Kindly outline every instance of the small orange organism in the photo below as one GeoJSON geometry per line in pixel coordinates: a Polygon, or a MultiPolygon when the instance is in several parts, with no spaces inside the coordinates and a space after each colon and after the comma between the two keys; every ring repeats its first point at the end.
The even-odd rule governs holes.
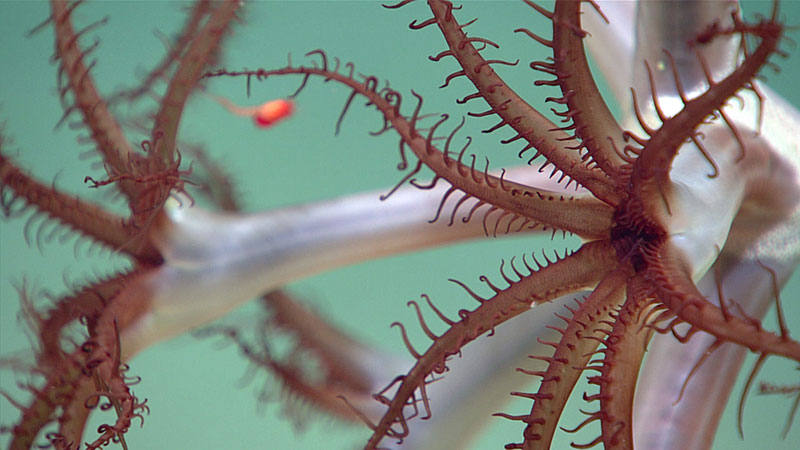
{"type": "Polygon", "coordinates": [[[271,100],[257,106],[247,107],[241,107],[222,97],[211,95],[209,96],[234,114],[242,116],[251,116],[256,126],[263,128],[267,128],[272,126],[291,115],[294,111],[294,103],[288,100],[282,99],[271,100]]]}

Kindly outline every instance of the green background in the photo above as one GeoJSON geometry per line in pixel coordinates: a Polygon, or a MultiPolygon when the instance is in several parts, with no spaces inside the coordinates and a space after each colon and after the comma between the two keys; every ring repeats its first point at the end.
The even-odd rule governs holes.
{"type": "MultiPolygon", "coordinates": [[[[402,176],[396,171],[397,147],[394,137],[370,138],[367,133],[380,127],[378,113],[354,103],[337,138],[333,128],[348,91],[340,86],[313,81],[299,98],[294,118],[269,131],[255,129],[249,121],[228,114],[216,104],[201,96],[190,101],[179,137],[187,144],[202,144],[233,176],[246,209],[252,211],[390,186],[402,176]]],[[[186,335],[148,350],[132,361],[132,373],[143,378],[135,390],[152,408],[142,429],[133,428],[126,437],[131,449],[210,448],[357,448],[365,430],[322,419],[311,419],[306,430],[298,434],[275,401],[262,405],[255,399],[265,380],[259,376],[242,388],[247,365],[232,347],[186,335]]],[[[412,87],[425,97],[425,110],[462,116],[467,110],[452,101],[472,91],[463,79],[443,91],[436,88],[456,67],[453,61],[430,63],[426,57],[445,49],[436,28],[410,32],[408,22],[430,17],[422,3],[389,12],[377,2],[276,2],[248,3],[242,23],[227,43],[221,63],[230,69],[283,66],[289,52],[298,63],[307,51],[318,48],[355,64],[358,71],[390,80],[392,87],[406,94],[412,87]]],[[[540,248],[574,248],[575,241],[518,238],[488,241],[383,260],[331,272],[293,285],[292,290],[360,339],[394,352],[404,352],[397,331],[388,328],[395,319],[411,325],[417,320],[405,303],[425,292],[450,313],[471,305],[461,290],[445,280],[456,277],[475,286],[481,273],[498,280],[499,261],[540,248]]],[[[1,2],[0,7],[0,119],[12,143],[4,150],[41,179],[89,200],[121,207],[105,190],[89,190],[82,182],[85,175],[103,176],[96,157],[80,157],[90,147],[76,143],[77,133],[64,126],[53,129],[63,113],[57,99],[51,27],[28,38],[25,33],[48,16],[45,2],[1,2]]],[[[0,222],[0,355],[25,355],[27,337],[18,315],[17,286],[26,285],[57,297],[66,291],[65,285],[103,276],[126,266],[120,259],[68,234],[63,243],[51,223],[31,222],[33,241],[39,229],[44,243],[28,245],[22,238],[28,216],[0,222]]],[[[78,8],[75,20],[84,25],[107,15],[111,19],[83,42],[100,39],[93,75],[103,92],[131,85],[160,58],[165,49],[154,29],[170,36],[177,31],[186,2],[97,2],[78,8]]],[[[524,97],[537,106],[547,97],[531,83],[540,76],[527,69],[527,61],[543,58],[544,48],[512,30],[523,26],[535,29],[546,26],[537,15],[515,1],[467,2],[459,20],[481,17],[470,32],[500,42],[503,57],[522,60],[518,67],[498,70],[524,97]]],[[[750,396],[745,414],[745,441],[739,441],[734,423],[738,387],[718,431],[714,449],[789,449],[800,440],[800,426],[795,426],[785,442],[779,436],[791,401],[784,397],[750,396]]],[[[244,81],[214,82],[209,90],[241,104],[255,104],[292,93],[299,79],[254,85],[252,99],[245,99],[244,81]]],[[[518,147],[496,145],[509,131],[483,136],[477,131],[495,124],[493,119],[471,121],[467,133],[478,138],[470,149],[490,155],[493,167],[515,164],[518,147]]],[[[787,60],[773,59],[783,69],[779,75],[766,71],[771,84],[792,103],[799,104],[800,53],[784,42],[792,56],[787,60]]],[[[518,425],[492,418],[486,435],[473,448],[496,448],[519,439],[518,425]]],[[[799,381],[792,363],[770,359],[758,379],[787,384],[799,381]]],[[[800,277],[796,274],[782,294],[789,325],[798,328],[800,277]]],[[[598,433],[593,428],[582,437],[561,433],[554,448],[565,448],[570,441],[587,442],[598,433]]],[[[562,424],[572,427],[582,420],[580,399],[574,399],[562,424]]],[[[7,370],[0,371],[0,388],[15,395],[18,378],[7,370]]],[[[0,424],[9,425],[18,417],[10,403],[0,399],[0,424]]],[[[800,2],[785,2],[782,16],[798,26],[800,2]]],[[[750,2],[748,9],[768,10],[769,2],[750,2]]],[[[233,320],[249,316],[252,305],[234,313],[233,320]]],[[[134,143],[146,137],[131,132],[134,143]]],[[[8,444],[5,436],[0,436],[0,448],[8,444]]],[[[797,29],[789,33],[800,40],[797,29]]]]}

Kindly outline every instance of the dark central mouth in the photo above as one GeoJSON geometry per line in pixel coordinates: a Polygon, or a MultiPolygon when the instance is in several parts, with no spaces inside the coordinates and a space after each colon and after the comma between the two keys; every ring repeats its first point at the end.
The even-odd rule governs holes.
{"type": "Polygon", "coordinates": [[[643,250],[647,248],[651,248],[662,243],[666,236],[665,230],[659,225],[643,220],[631,220],[631,214],[626,214],[624,210],[620,210],[615,214],[616,224],[611,230],[610,238],[619,258],[620,262],[629,261],[634,270],[638,273],[645,269],[646,265],[644,257],[643,250]]]}

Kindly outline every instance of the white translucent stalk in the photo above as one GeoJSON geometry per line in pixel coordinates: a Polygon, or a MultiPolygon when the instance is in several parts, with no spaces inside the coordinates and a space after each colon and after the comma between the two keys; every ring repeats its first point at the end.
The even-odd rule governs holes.
{"type": "MultiPolygon", "coordinates": [[[[800,129],[800,114],[768,88],[759,86],[763,95],[764,120],[758,133],[758,102],[752,93],[743,93],[744,108],[735,99],[724,109],[744,138],[745,160],[738,160],[742,150],[728,127],[720,122],[702,128],[704,145],[719,168],[719,176],[709,179],[713,167],[693,144],[683,145],[670,170],[675,194],[669,201],[673,214],[667,225],[673,245],[678,245],[702,293],[713,302],[719,302],[717,288],[720,284],[727,299],[734,298],[748,314],[760,319],[773,303],[775,294],[770,273],[761,264],[776,271],[778,286],[783,286],[800,262],[800,149],[791,131],[800,129]]],[[[636,393],[634,427],[636,447],[657,450],[710,449],[721,414],[727,402],[747,350],[729,343],[717,350],[693,377],[679,403],[674,404],[689,373],[715,339],[702,333],[683,345],[670,335],[656,337],[651,345],[636,393]]],[[[642,112],[652,127],[659,123],[652,106],[650,82],[643,62],[647,60],[654,75],[659,104],[668,116],[682,107],[665,49],[674,57],[681,81],[690,98],[708,88],[696,54],[685,45],[687,38],[698,34],[716,20],[728,25],[735,2],[647,2],[639,2],[635,27],[616,32],[589,30],[609,40],[591,47],[595,55],[623,105],[630,104],[621,84],[633,82],[642,112]],[[623,68],[630,67],[629,77],[614,72],[614,60],[623,68]],[[631,63],[618,63],[624,52],[635,50],[626,57],[631,63]]],[[[739,44],[737,37],[719,38],[702,52],[717,82],[734,68],[739,44]]],[[[634,15],[635,3],[600,2],[613,27],[634,15]]],[[[639,126],[627,109],[627,127],[639,126]]]]}
{"type": "MultiPolygon", "coordinates": [[[[756,100],[750,95],[745,109],[727,108],[727,112],[743,131],[750,131],[745,145],[750,154],[746,161],[738,161],[740,148],[727,126],[719,124],[706,128],[706,145],[712,152],[720,173],[716,178],[708,178],[713,168],[696,147],[683,146],[670,171],[675,188],[670,203],[674,213],[667,224],[674,244],[681,248],[702,293],[713,302],[717,302],[716,272],[726,292],[742,302],[748,314],[761,318],[774,301],[771,275],[758,264],[757,260],[775,270],[781,287],[796,268],[800,253],[800,217],[797,202],[800,197],[800,151],[789,131],[800,129],[797,112],[768,89],[761,87],[766,96],[763,134],[754,136],[756,100]],[[772,200],[759,202],[772,210],[769,216],[764,209],[753,208],[758,189],[766,189],[772,200]]],[[[706,88],[693,51],[689,55],[680,44],[718,18],[728,20],[736,2],[682,2],[677,9],[659,2],[647,2],[637,16],[636,2],[600,1],[600,6],[612,25],[606,25],[587,4],[584,19],[592,37],[587,41],[618,102],[623,105],[626,127],[638,128],[632,113],[630,87],[635,85],[644,114],[657,126],[643,61],[647,57],[655,73],[661,107],[673,114],[681,108],[671,72],[663,48],[675,55],[682,82],[694,96],[706,88]]],[[[637,389],[634,423],[636,448],[663,450],[710,449],[721,412],[727,403],[746,350],[729,344],[718,350],[693,379],[679,404],[673,405],[688,373],[715,338],[700,334],[684,345],[669,335],[655,337],[637,389]]],[[[492,347],[501,340],[480,339],[464,349],[465,357],[454,359],[448,376],[427,388],[435,409],[430,421],[411,421],[412,432],[400,449],[465,448],[480,428],[482,418],[501,409],[507,398],[493,397],[519,388],[526,380],[511,372],[529,354],[547,354],[536,342],[536,336],[546,339],[548,323],[555,322],[551,309],[560,306],[562,299],[510,322],[497,331],[503,342],[502,350],[492,347]]],[[[705,52],[718,81],[732,68],[738,43],[734,40],[718,40],[705,52]]]]}
{"type": "MultiPolygon", "coordinates": [[[[474,199],[461,205],[451,227],[448,219],[459,196],[453,195],[444,206],[441,219],[434,223],[430,223],[448,186],[442,183],[434,189],[422,190],[412,187],[400,189],[384,202],[380,200],[381,193],[369,193],[253,214],[222,213],[204,210],[179,197],[168,202],[157,226],[154,241],[164,258],[164,264],[154,271],[135,279],[136,289],[151,298],[149,312],[122,335],[126,358],[151,345],[217,319],[244,303],[264,293],[292,282],[321,272],[371,259],[485,236],[481,211],[477,211],[469,224],[461,220],[474,204],[474,199]]],[[[567,193],[553,180],[533,167],[512,171],[507,178],[569,195],[584,195],[573,190],[567,193]]],[[[489,218],[490,233],[494,221],[489,218]]]]}
{"type": "Polygon", "coordinates": [[[479,337],[461,350],[460,355],[447,360],[448,371],[442,379],[427,385],[426,390],[431,406],[432,417],[427,420],[413,419],[409,421],[410,434],[400,446],[388,438],[383,445],[389,448],[407,450],[444,450],[468,448],[470,443],[491,423],[492,414],[502,411],[508,411],[507,405],[513,398],[509,393],[515,391],[525,392],[537,378],[515,370],[520,367],[530,370],[547,370],[546,362],[531,359],[527,355],[546,355],[553,348],[538,342],[557,341],[561,336],[548,326],[560,326],[564,323],[553,314],[565,312],[564,305],[574,306],[573,299],[584,293],[578,293],[561,297],[549,302],[537,305],[521,315],[496,327],[493,335],[479,337]]]}
{"type": "MultiPolygon", "coordinates": [[[[770,89],[762,87],[765,98],[764,125],[760,135],[748,137],[745,162],[736,163],[739,146],[724,125],[706,131],[706,147],[718,150],[713,154],[721,172],[717,180],[701,177],[711,166],[695,166],[694,184],[689,183],[691,177],[680,178],[685,187],[693,187],[697,200],[691,210],[686,209],[680,230],[674,230],[673,240],[680,240],[687,260],[694,263],[693,270],[701,292],[712,302],[719,303],[717,286],[721,285],[726,301],[735,300],[749,316],[761,319],[774,303],[776,294],[770,273],[765,267],[775,271],[779,289],[787,282],[800,261],[800,149],[786,130],[800,129],[800,114],[780,101],[770,89]],[[761,159],[761,164],[751,163],[755,159],[761,159]]],[[[670,335],[657,336],[650,348],[637,393],[634,430],[637,441],[644,448],[659,450],[710,448],[720,416],[729,398],[746,352],[744,347],[727,344],[713,354],[693,377],[681,401],[673,407],[685,379],[715,339],[702,333],[682,345],[670,335]],[[681,433],[670,432],[677,428],[681,429],[681,433]]],[[[750,117],[735,113],[735,108],[729,108],[740,130],[746,133],[753,121],[753,102],[748,102],[750,117]]],[[[698,150],[687,146],[681,152],[698,150]]]]}
{"type": "MultiPolygon", "coordinates": [[[[792,203],[798,183],[798,148],[782,123],[797,123],[797,112],[764,87],[768,99],[763,136],[749,136],[746,145],[751,154],[747,161],[738,162],[740,147],[727,127],[719,124],[706,129],[706,144],[712,151],[721,174],[709,179],[712,167],[697,149],[686,145],[673,163],[672,180],[676,187],[670,201],[675,214],[668,223],[674,245],[680,246],[702,293],[713,302],[717,301],[714,273],[718,273],[725,291],[746,302],[745,311],[760,319],[774,300],[771,275],[755,261],[760,261],[777,271],[778,283],[782,286],[797,266],[800,244],[797,206],[792,203]],[[771,223],[761,212],[752,210],[754,186],[783,190],[774,193],[773,214],[781,219],[771,223]]],[[[450,360],[447,377],[427,387],[434,414],[428,421],[411,421],[412,432],[400,447],[404,450],[465,448],[480,429],[487,415],[502,409],[508,392],[519,388],[528,380],[512,370],[520,366],[528,354],[547,354],[536,341],[537,337],[547,340],[547,325],[556,322],[552,313],[564,303],[562,298],[501,326],[496,337],[479,339],[465,348],[463,357],[450,360]]],[[[715,339],[702,334],[683,345],[670,335],[655,337],[637,392],[634,428],[638,448],[668,450],[710,448],[721,412],[727,402],[746,350],[727,344],[696,374],[679,405],[672,405],[695,362],[715,339]]],[[[701,30],[715,18],[729,19],[734,2],[708,2],[683,4],[677,11],[658,10],[665,5],[648,4],[656,9],[639,14],[639,37],[635,32],[636,3],[613,1],[600,3],[612,26],[605,26],[593,10],[584,15],[592,36],[588,43],[609,79],[613,93],[622,105],[631,105],[630,87],[635,85],[646,116],[656,124],[643,63],[644,54],[652,56],[662,106],[674,113],[683,105],[677,103],[671,69],[665,72],[663,48],[678,56],[678,69],[687,88],[698,95],[705,86],[698,85],[697,59],[674,45],[693,33],[681,24],[660,35],[651,22],[658,20],[663,24],[682,22],[701,30]],[[664,20],[663,14],[671,14],[671,20],[664,20]]],[[[718,73],[732,69],[736,43],[716,41],[709,60],[718,73]]],[[[753,131],[755,102],[751,96],[745,110],[725,110],[745,130],[753,131]]],[[[630,108],[626,109],[627,125],[636,127],[630,108]]]]}

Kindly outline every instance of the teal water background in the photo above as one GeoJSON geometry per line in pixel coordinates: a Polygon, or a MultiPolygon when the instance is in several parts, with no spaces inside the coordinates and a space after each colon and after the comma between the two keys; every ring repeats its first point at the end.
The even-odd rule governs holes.
{"type": "MultiPolygon", "coordinates": [[[[390,186],[400,179],[395,137],[371,138],[366,132],[381,128],[379,114],[356,101],[347,116],[340,136],[334,136],[334,124],[349,92],[341,86],[312,80],[297,101],[297,112],[289,121],[268,131],[255,129],[249,121],[233,116],[205,97],[190,100],[179,138],[189,144],[201,143],[232,174],[246,210],[254,211],[390,186]]],[[[140,430],[136,425],[126,436],[130,449],[355,449],[366,435],[364,429],[317,418],[310,421],[300,434],[282,414],[280,401],[261,404],[255,399],[265,380],[259,376],[242,387],[247,365],[231,345],[220,350],[219,342],[186,335],[148,350],[131,361],[131,373],[143,377],[135,391],[152,409],[140,430]]],[[[272,2],[248,3],[243,23],[227,41],[221,64],[229,68],[281,67],[290,52],[295,62],[304,62],[306,51],[321,48],[345,61],[355,62],[357,71],[391,81],[392,87],[406,94],[412,88],[425,97],[425,111],[448,112],[455,118],[484,106],[457,107],[453,100],[471,92],[464,79],[443,90],[437,88],[456,67],[453,61],[433,63],[426,59],[445,48],[435,28],[411,32],[406,24],[430,16],[422,3],[391,12],[376,2],[272,2]]],[[[357,337],[392,352],[404,352],[398,333],[388,325],[398,319],[415,329],[414,313],[405,304],[425,292],[450,313],[471,305],[461,289],[446,281],[453,277],[476,285],[479,274],[498,280],[499,261],[544,247],[562,250],[576,242],[533,238],[495,240],[386,259],[332,272],[292,285],[291,289],[357,337]]],[[[53,129],[63,113],[57,98],[51,27],[28,38],[25,33],[48,16],[46,2],[1,2],[0,7],[0,120],[11,143],[3,150],[44,181],[98,203],[122,206],[102,190],[88,190],[84,176],[103,177],[94,157],[79,157],[91,147],[76,142],[77,133],[64,126],[53,129]]],[[[52,225],[41,227],[44,243],[28,245],[22,238],[27,218],[0,222],[0,355],[18,354],[27,347],[27,336],[19,319],[16,284],[45,289],[57,296],[66,292],[65,285],[99,277],[125,267],[123,261],[76,238],[46,240],[52,225]]],[[[76,21],[84,25],[108,15],[110,22],[88,35],[85,44],[100,39],[93,73],[102,92],[133,85],[162,55],[165,48],[153,30],[172,36],[178,29],[186,2],[108,2],[85,4],[76,11],[76,21]]],[[[524,26],[534,29],[545,25],[536,14],[514,1],[467,2],[460,20],[481,17],[472,32],[498,42],[506,59],[521,59],[520,67],[497,69],[532,104],[542,106],[545,95],[531,83],[540,76],[527,68],[527,61],[544,58],[544,48],[512,30],[524,26]]],[[[738,439],[735,423],[737,388],[718,431],[714,449],[789,449],[800,440],[800,426],[795,425],[787,441],[779,438],[791,401],[783,397],[750,396],[745,414],[745,442],[738,439]]],[[[209,91],[243,105],[288,96],[300,82],[297,77],[253,86],[252,99],[246,99],[244,81],[219,81],[209,84],[209,91]]],[[[508,131],[481,137],[479,130],[494,125],[496,119],[474,120],[463,134],[477,136],[471,149],[490,156],[493,168],[517,164],[518,146],[498,146],[497,139],[509,137],[508,131]]],[[[800,50],[784,44],[791,55],[788,60],[773,59],[783,69],[779,75],[766,71],[771,85],[794,104],[800,105],[800,50]]],[[[495,418],[475,449],[495,448],[520,439],[518,425],[495,418]]],[[[799,376],[790,362],[769,360],[759,379],[784,384],[797,384],[799,376]]],[[[800,327],[800,276],[795,275],[782,294],[790,327],[800,327]]],[[[570,441],[587,442],[599,432],[590,428],[582,437],[561,433],[554,448],[565,448],[570,441]]],[[[577,410],[584,406],[576,397],[562,423],[571,428],[584,418],[577,410]]],[[[0,423],[7,426],[19,416],[9,402],[0,398],[0,423]]],[[[18,378],[6,370],[0,371],[0,388],[15,395],[18,378]]],[[[794,26],[800,17],[800,2],[786,2],[783,15],[794,26]]],[[[247,317],[255,310],[251,304],[234,313],[234,320],[247,317]]],[[[768,10],[769,2],[754,2],[756,10],[768,10]]],[[[40,225],[35,221],[31,228],[34,242],[40,225]]],[[[87,427],[87,439],[102,421],[87,427]]],[[[133,142],[147,138],[131,132],[133,142]]],[[[0,447],[7,446],[7,438],[0,435],[0,447]]],[[[773,317],[764,322],[773,329],[773,317]]],[[[790,33],[800,42],[797,29],[790,33]]]]}

